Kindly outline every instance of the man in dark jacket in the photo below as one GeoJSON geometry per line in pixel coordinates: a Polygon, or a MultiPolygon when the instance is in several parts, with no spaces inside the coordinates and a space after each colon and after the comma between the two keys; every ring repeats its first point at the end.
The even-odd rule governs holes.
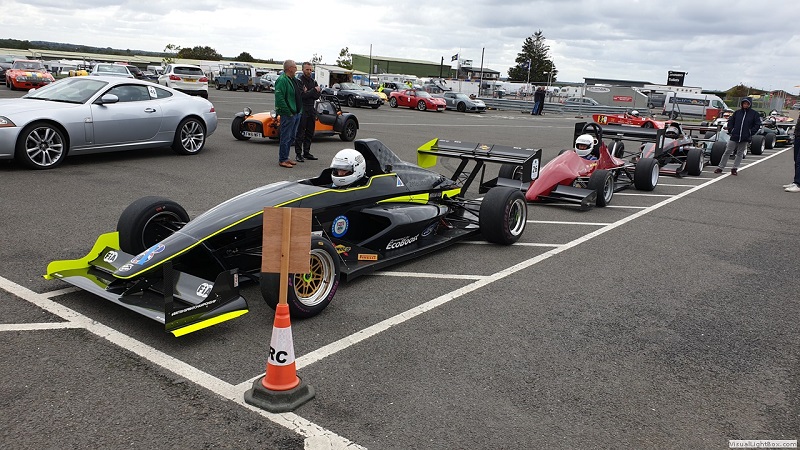
{"type": "Polygon", "coordinates": [[[296,160],[300,162],[307,160],[316,160],[319,159],[310,153],[311,141],[314,136],[316,117],[315,101],[320,98],[320,93],[321,89],[318,84],[312,77],[313,66],[308,62],[303,62],[302,67],[302,74],[298,79],[298,86],[302,103],[302,113],[298,127],[294,144],[296,153],[296,160]]]}
{"type": "Polygon", "coordinates": [[[795,126],[793,147],[794,153],[794,177],[793,182],[789,184],[784,186],[785,191],[795,193],[800,192],[800,127],[795,126]]]}
{"type": "Polygon", "coordinates": [[[752,101],[750,97],[746,97],[741,100],[741,108],[733,113],[727,123],[727,129],[729,136],[729,140],[719,166],[713,173],[722,173],[732,151],[736,154],[731,174],[737,176],[737,171],[743,157],[744,152],[753,135],[757,133],[761,126],[761,120],[759,114],[755,111],[751,109],[752,101]]]}

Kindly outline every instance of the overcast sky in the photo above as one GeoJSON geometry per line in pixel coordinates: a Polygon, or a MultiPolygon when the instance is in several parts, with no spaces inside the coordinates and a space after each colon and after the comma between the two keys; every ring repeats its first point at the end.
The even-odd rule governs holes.
{"type": "Polygon", "coordinates": [[[484,47],[484,66],[506,75],[526,39],[541,29],[561,81],[582,82],[584,77],[593,77],[648,81],[664,85],[669,70],[688,72],[684,85],[722,91],[740,83],[763,89],[782,89],[797,95],[800,83],[800,2],[793,0],[763,3],[756,1],[555,0],[533,1],[507,0],[449,0],[427,1],[382,0],[338,1],[224,0],[157,1],[153,2],[108,0],[0,0],[3,15],[0,38],[51,41],[131,50],[162,51],[168,43],[184,47],[209,46],[226,57],[234,57],[245,51],[257,58],[309,60],[315,54],[321,55],[324,63],[334,64],[342,47],[356,53],[377,56],[415,59],[448,64],[456,52],[479,68],[484,47]]]}

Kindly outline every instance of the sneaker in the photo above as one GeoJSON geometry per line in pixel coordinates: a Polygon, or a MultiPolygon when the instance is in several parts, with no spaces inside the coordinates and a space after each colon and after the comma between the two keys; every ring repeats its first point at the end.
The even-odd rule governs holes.
{"type": "Polygon", "coordinates": [[[722,173],[722,169],[720,168],[718,168],[714,170],[714,174],[718,174],[722,173]]]}
{"type": "Polygon", "coordinates": [[[305,160],[303,156],[298,154],[295,159],[296,159],[297,162],[305,162],[305,160]]]}
{"type": "Polygon", "coordinates": [[[732,175],[736,176],[738,173],[737,168],[732,168],[731,171],[731,175],[732,175]]]}
{"type": "Polygon", "coordinates": [[[787,184],[782,186],[784,189],[789,188],[793,186],[797,186],[797,184],[795,183],[789,183],[791,184],[787,184]]]}
{"type": "Polygon", "coordinates": [[[318,160],[318,158],[313,155],[309,153],[305,153],[303,156],[304,159],[309,160],[318,160]]]}
{"type": "Polygon", "coordinates": [[[792,186],[785,188],[785,191],[788,192],[800,192],[800,186],[793,184],[792,186]]]}

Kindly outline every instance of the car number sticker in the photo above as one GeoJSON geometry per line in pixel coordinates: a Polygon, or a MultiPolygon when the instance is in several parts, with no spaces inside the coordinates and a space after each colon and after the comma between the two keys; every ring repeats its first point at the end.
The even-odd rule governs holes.
{"type": "Polygon", "coordinates": [[[538,179],[539,173],[539,159],[535,159],[532,161],[531,172],[531,180],[535,180],[538,179]]]}
{"type": "Polygon", "coordinates": [[[349,224],[348,219],[344,216],[339,216],[334,219],[331,230],[334,237],[339,238],[343,236],[347,231],[349,224]]]}
{"type": "Polygon", "coordinates": [[[241,134],[246,137],[255,138],[261,138],[263,137],[262,133],[245,131],[242,131],[241,134]]]}
{"type": "Polygon", "coordinates": [[[608,122],[608,117],[604,115],[599,115],[598,118],[597,122],[600,124],[607,124],[608,122]]]}
{"type": "Polygon", "coordinates": [[[153,98],[158,98],[156,89],[152,86],[148,86],[148,92],[150,97],[153,98]]]}
{"type": "Polygon", "coordinates": [[[404,185],[402,181],[398,175],[396,178],[397,181],[396,186],[399,187],[403,187],[404,185]]]}

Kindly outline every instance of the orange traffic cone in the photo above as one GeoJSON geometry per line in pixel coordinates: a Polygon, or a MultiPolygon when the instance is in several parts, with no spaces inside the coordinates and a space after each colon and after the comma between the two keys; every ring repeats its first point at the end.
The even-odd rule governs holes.
{"type": "Polygon", "coordinates": [[[315,393],[312,387],[304,383],[296,374],[295,359],[291,329],[289,307],[284,303],[279,303],[276,308],[273,330],[265,375],[255,380],[252,387],[245,393],[244,398],[246,402],[271,412],[283,412],[292,411],[299,406],[314,397],[315,393]]]}

